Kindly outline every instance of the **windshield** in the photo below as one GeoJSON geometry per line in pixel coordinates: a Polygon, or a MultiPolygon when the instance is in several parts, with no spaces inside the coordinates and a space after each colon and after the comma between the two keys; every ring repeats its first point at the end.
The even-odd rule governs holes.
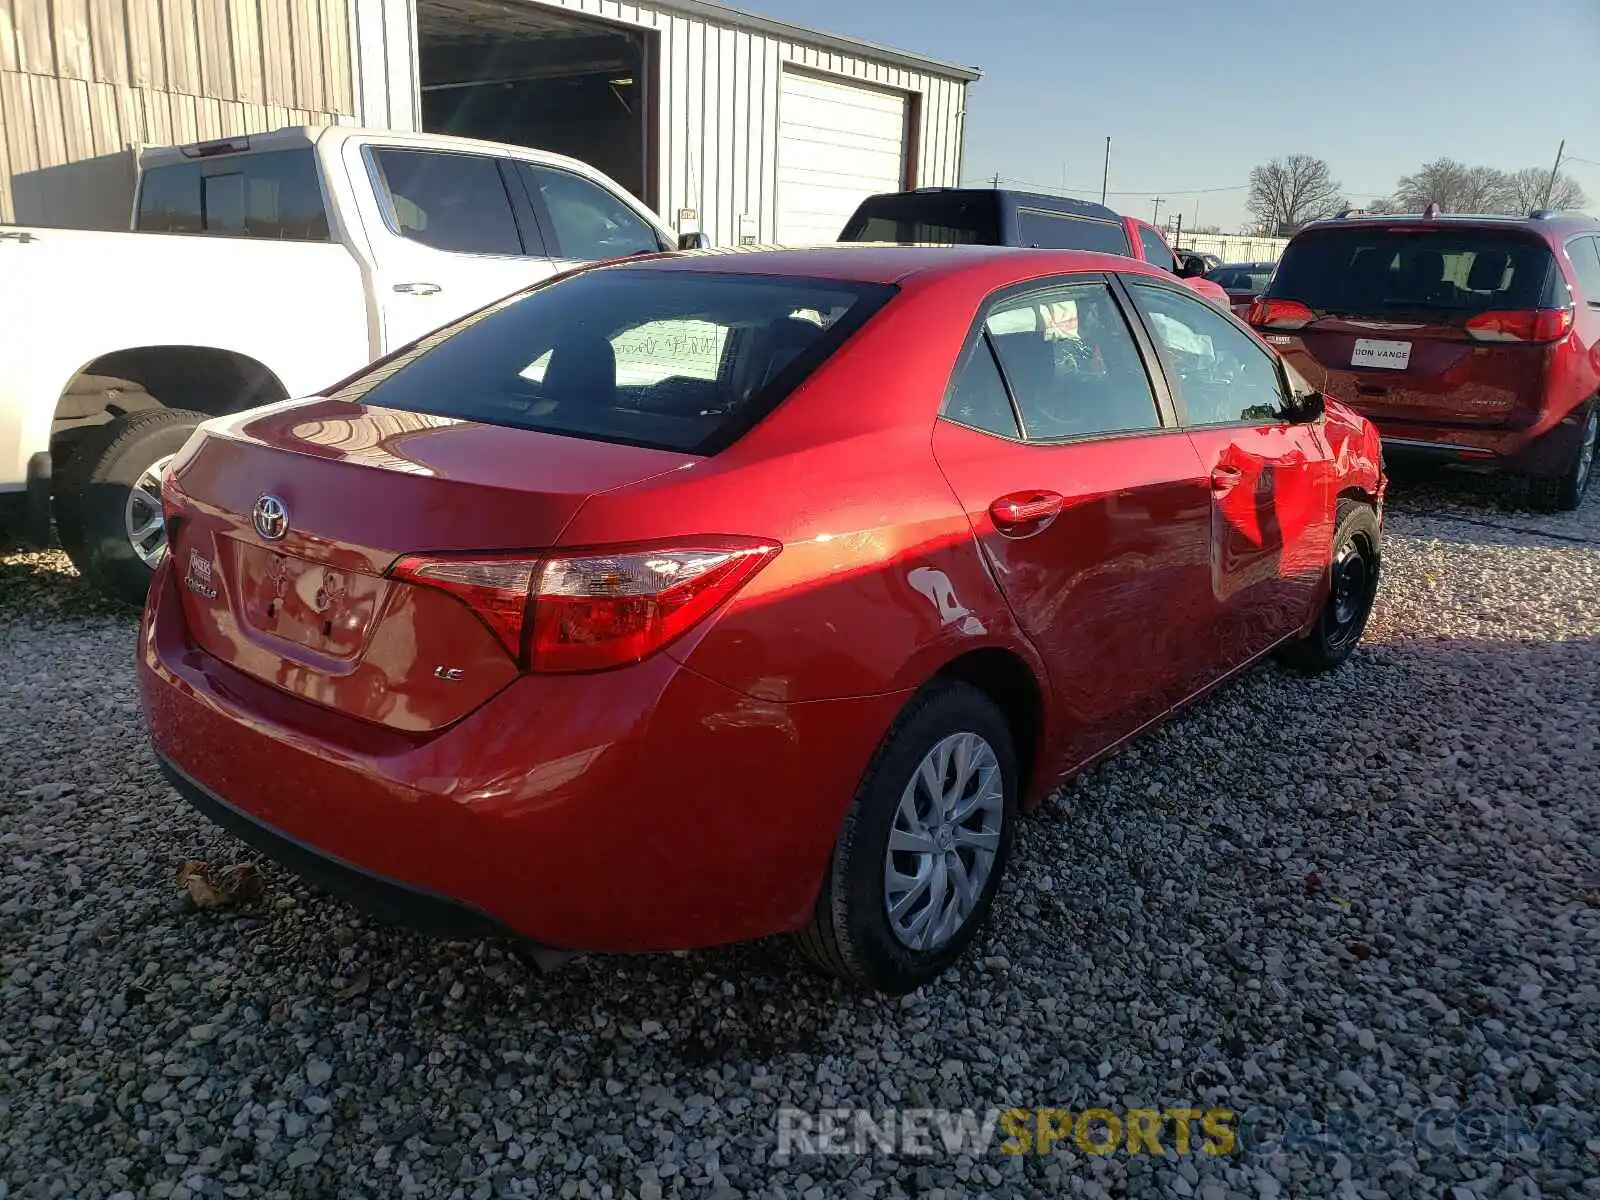
{"type": "Polygon", "coordinates": [[[608,268],[580,274],[510,299],[425,338],[393,359],[383,361],[334,394],[334,398],[525,429],[693,453],[712,454],[749,430],[895,293],[891,286],[779,277],[608,268]]]}
{"type": "Polygon", "coordinates": [[[907,193],[872,197],[863,202],[847,224],[839,239],[843,242],[877,242],[950,245],[965,244],[998,245],[1001,240],[998,220],[996,194],[907,193]]]}
{"type": "Polygon", "coordinates": [[[1491,229],[1400,229],[1377,227],[1333,229],[1302,234],[1287,247],[1271,286],[1272,298],[1300,300],[1318,314],[1397,317],[1413,315],[1451,320],[1490,310],[1529,310],[1554,302],[1550,290],[1555,280],[1553,256],[1542,242],[1491,229]]]}

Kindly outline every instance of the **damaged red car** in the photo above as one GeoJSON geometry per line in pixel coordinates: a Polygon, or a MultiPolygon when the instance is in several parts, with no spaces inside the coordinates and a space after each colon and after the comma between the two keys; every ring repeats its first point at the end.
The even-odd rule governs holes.
{"type": "Polygon", "coordinates": [[[986,247],[838,248],[643,258],[586,269],[512,296],[435,333],[323,394],[205,423],[163,479],[170,552],[154,578],[142,623],[138,670],[144,711],[165,771],[191,803],[271,857],[369,909],[445,936],[508,934],[547,952],[684,949],[790,931],[817,964],[859,985],[900,993],[936,977],[978,934],[996,896],[1020,815],[1070,775],[1265,655],[1314,671],[1338,667],[1360,639],[1379,579],[1384,477],[1376,432],[1362,417],[1308,389],[1249,330],[1158,269],[1112,255],[986,247]]]}

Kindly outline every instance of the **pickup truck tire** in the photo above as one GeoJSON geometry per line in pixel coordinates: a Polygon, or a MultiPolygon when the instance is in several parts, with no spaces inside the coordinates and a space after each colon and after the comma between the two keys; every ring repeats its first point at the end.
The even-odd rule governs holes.
{"type": "Polygon", "coordinates": [[[124,414],[84,435],[62,474],[55,496],[56,521],[63,548],[84,578],[97,589],[132,605],[142,605],[155,564],[165,551],[164,534],[142,540],[143,556],[132,540],[131,514],[140,514],[139,524],[147,526],[152,510],[143,498],[130,495],[150,470],[177,452],[206,415],[187,410],[156,408],[124,414]]]}

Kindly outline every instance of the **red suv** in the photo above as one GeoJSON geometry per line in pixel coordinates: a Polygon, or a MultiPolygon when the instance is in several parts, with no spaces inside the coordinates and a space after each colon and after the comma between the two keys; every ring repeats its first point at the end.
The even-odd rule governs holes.
{"type": "Polygon", "coordinates": [[[1265,293],[1252,306],[1249,319],[1307,380],[1377,422],[1390,455],[1409,453],[1513,469],[1531,476],[1533,502],[1543,508],[1576,509],[1592,477],[1600,406],[1600,221],[1577,214],[1536,213],[1525,219],[1486,216],[1370,217],[1317,222],[1292,239],[1265,293]]]}
{"type": "Polygon", "coordinates": [[[1346,408],[1297,391],[1282,362],[1245,327],[1154,268],[1109,255],[975,247],[834,249],[658,257],[586,269],[512,297],[426,338],[322,396],[208,422],[175,458],[162,482],[171,551],[154,577],[142,624],[138,681],[156,749],[177,787],[219,822],[297,870],[380,911],[445,934],[504,931],[553,948],[637,951],[699,946],[793,930],[817,962],[849,979],[894,992],[919,986],[971,941],[996,894],[1020,807],[1245,665],[1275,651],[1307,670],[1337,666],[1360,638],[1378,579],[1383,482],[1376,431],[1346,408]]]}

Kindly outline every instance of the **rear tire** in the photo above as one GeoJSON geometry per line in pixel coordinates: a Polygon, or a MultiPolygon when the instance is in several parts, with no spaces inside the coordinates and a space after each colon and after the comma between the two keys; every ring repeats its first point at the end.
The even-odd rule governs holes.
{"type": "Polygon", "coordinates": [[[1535,477],[1529,481],[1529,498],[1533,508],[1543,511],[1572,511],[1578,508],[1593,479],[1597,445],[1600,440],[1600,401],[1590,401],[1581,433],[1566,469],[1561,475],[1550,477],[1535,477]]]}
{"type": "Polygon", "coordinates": [[[1322,673],[1342,665],[1360,641],[1375,599],[1381,568],[1381,531],[1375,511],[1368,505],[1348,498],[1338,501],[1336,526],[1332,544],[1332,577],[1329,595],[1315,627],[1309,635],[1284,647],[1277,655],[1287,666],[1308,673],[1322,673]]]}
{"type": "Polygon", "coordinates": [[[129,604],[142,605],[153,570],[165,552],[165,530],[160,524],[159,490],[152,482],[159,476],[159,467],[180,449],[206,414],[191,411],[159,408],[124,414],[82,436],[56,488],[55,506],[58,534],[69,557],[90,585],[129,604]]]}
{"type": "Polygon", "coordinates": [[[999,709],[980,690],[958,681],[937,681],[919,692],[896,719],[865,773],[839,835],[809,926],[796,936],[802,952],[818,967],[852,984],[890,994],[905,994],[933,980],[960,956],[980,931],[998,890],[1009,853],[1017,812],[1017,775],[1011,731],[999,709]]]}

